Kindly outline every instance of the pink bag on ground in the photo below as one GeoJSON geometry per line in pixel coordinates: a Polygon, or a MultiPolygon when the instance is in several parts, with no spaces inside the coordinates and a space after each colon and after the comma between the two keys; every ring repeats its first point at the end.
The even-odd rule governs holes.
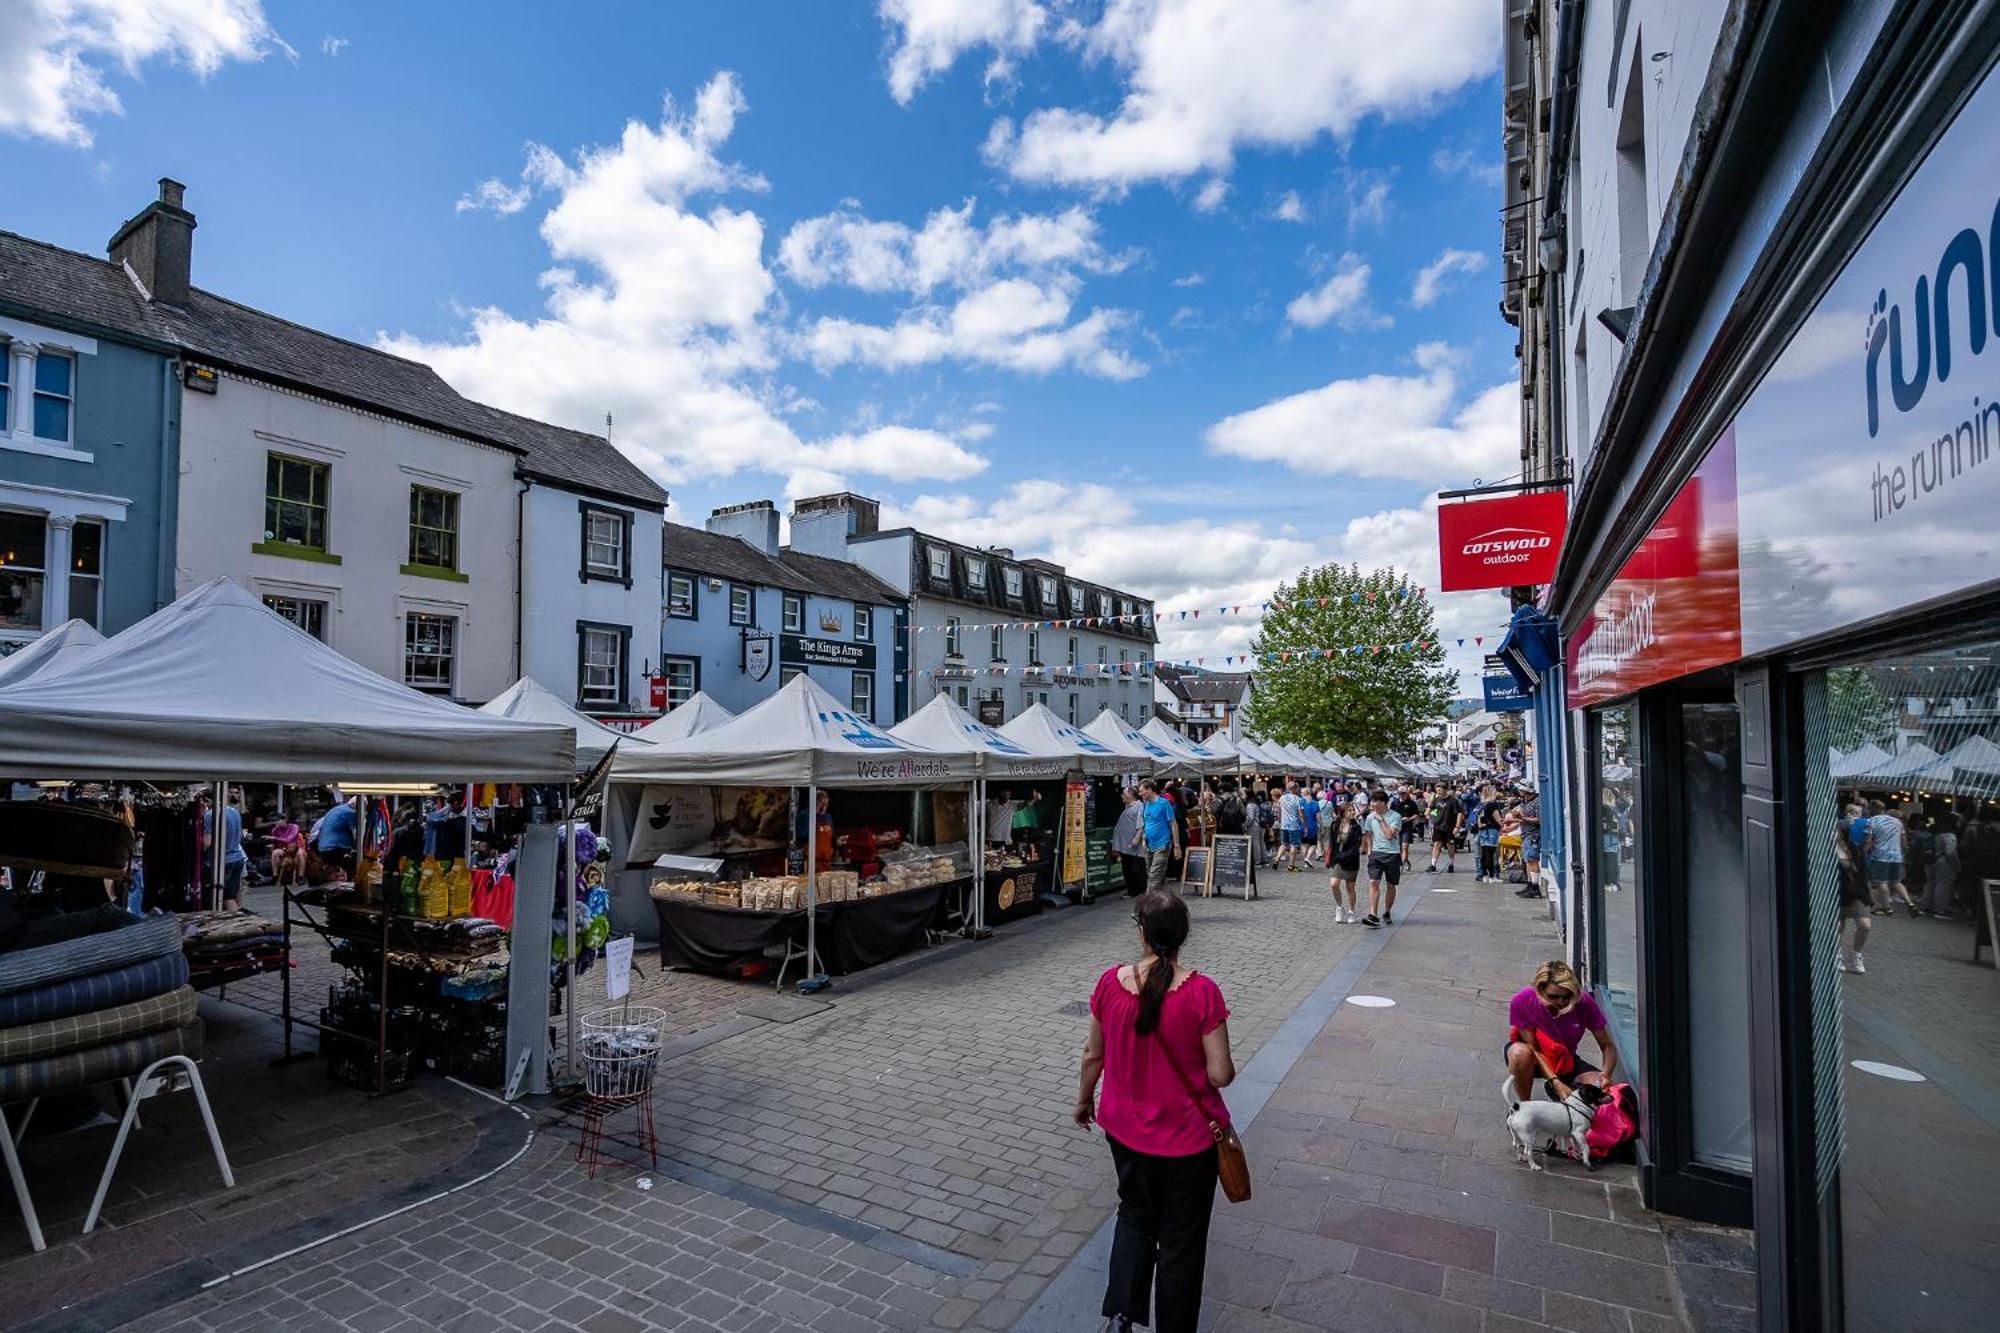
{"type": "Polygon", "coordinates": [[[1604,1161],[1624,1145],[1636,1139],[1638,1132],[1636,1095],[1630,1084],[1618,1084],[1609,1088],[1610,1100],[1599,1104],[1586,1137],[1593,1161],[1604,1161]]]}

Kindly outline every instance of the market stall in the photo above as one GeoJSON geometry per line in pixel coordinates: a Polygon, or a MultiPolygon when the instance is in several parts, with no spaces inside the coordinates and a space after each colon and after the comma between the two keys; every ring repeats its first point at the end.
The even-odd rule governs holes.
{"type": "Polygon", "coordinates": [[[80,619],[72,619],[41,636],[26,646],[0,660],[0,687],[17,684],[39,675],[60,671],[81,654],[103,642],[105,637],[93,627],[80,619]]]}
{"type": "Polygon", "coordinates": [[[735,719],[737,715],[700,690],[679,705],[633,733],[634,738],[651,743],[656,743],[681,739],[715,729],[735,719]]]}
{"type": "Polygon", "coordinates": [[[490,715],[569,728],[575,737],[575,768],[580,774],[593,768],[619,743],[650,744],[651,740],[641,735],[628,736],[603,725],[575,708],[530,677],[523,677],[498,696],[479,707],[477,711],[490,715]]]}
{"type": "MultiPolygon", "coordinates": [[[[305,783],[359,775],[378,782],[427,783],[440,778],[534,781],[566,780],[573,771],[573,738],[566,729],[489,717],[390,682],[341,656],[265,608],[257,598],[229,580],[215,580],[111,639],[78,653],[55,669],[0,688],[0,778],[107,782],[138,776],[156,781],[305,783]]],[[[184,922],[170,915],[139,920],[109,905],[92,909],[90,922],[75,923],[67,913],[48,920],[50,930],[91,923],[101,928],[27,953],[44,954],[24,984],[86,1006],[104,991],[97,978],[155,962],[152,954],[109,951],[161,929],[179,946],[184,922]]],[[[163,1054],[142,1042],[90,1060],[67,1061],[37,1093],[133,1076],[144,1090],[153,1071],[172,1062],[201,1098],[200,1074],[189,1055],[201,1042],[198,1019],[176,1053],[163,1054]]],[[[542,1006],[534,1022],[507,1033],[509,1051],[545,1044],[549,971],[534,967],[525,995],[542,1006]]],[[[33,1213],[9,1133],[0,1125],[15,1189],[33,1231],[33,1213]]],[[[387,1045],[388,1006],[378,1001],[374,1031],[350,1035],[371,1042],[379,1060],[387,1045]]],[[[553,881],[530,906],[546,916],[553,912],[553,881]]],[[[115,1167],[122,1133],[105,1171],[106,1186],[115,1167]]],[[[22,993],[18,975],[0,991],[22,993]]],[[[128,1125],[140,1099],[127,1105],[128,1125]]],[[[20,964],[20,952],[0,957],[20,964]]]]}
{"type": "Polygon", "coordinates": [[[977,766],[968,754],[933,751],[893,736],[854,714],[808,676],[801,675],[764,702],[719,727],[614,756],[610,773],[614,789],[638,787],[640,817],[617,863],[631,865],[661,864],[651,891],[665,962],[730,952],[711,930],[716,909],[781,914],[793,924],[769,923],[771,933],[793,932],[765,943],[785,948],[780,979],[803,925],[801,954],[810,983],[823,985],[822,966],[862,967],[917,945],[937,919],[949,882],[971,874],[953,852],[913,847],[898,830],[857,829],[868,837],[849,840],[850,869],[835,869],[836,839],[830,792],[904,791],[970,786],[977,766]],[[888,907],[875,900],[904,894],[919,895],[888,907]]]}
{"type": "Polygon", "coordinates": [[[999,729],[1002,735],[1038,754],[1065,758],[1070,774],[1062,789],[1061,819],[1057,837],[1049,840],[1049,854],[1053,859],[1052,883],[1054,890],[1078,899],[1089,900],[1090,840],[1098,809],[1115,810],[1112,784],[1090,780],[1115,778],[1136,771],[1138,762],[1060,718],[1044,705],[1035,704],[999,729]]]}
{"type": "Polygon", "coordinates": [[[1237,767],[1237,760],[1233,751],[1227,752],[1213,748],[1209,741],[1195,742],[1167,725],[1161,718],[1153,717],[1138,733],[1171,755],[1177,771],[1206,777],[1234,773],[1237,767]]]}

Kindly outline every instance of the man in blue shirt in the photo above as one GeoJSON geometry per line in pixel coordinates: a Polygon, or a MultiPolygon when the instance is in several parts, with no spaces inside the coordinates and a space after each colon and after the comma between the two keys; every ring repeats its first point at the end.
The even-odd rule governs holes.
{"type": "Polygon", "coordinates": [[[1179,835],[1173,804],[1161,795],[1155,782],[1149,778],[1140,783],[1143,831],[1147,852],[1147,886],[1148,890],[1164,888],[1171,861],[1179,855],[1179,835]]]}
{"type": "Polygon", "coordinates": [[[356,868],[356,841],[358,818],[356,809],[341,798],[336,789],[336,803],[321,820],[316,833],[315,844],[322,862],[329,866],[341,869],[351,878],[356,868]]]}
{"type": "MultiPolygon", "coordinates": [[[[223,831],[224,867],[221,891],[221,911],[232,912],[239,910],[247,856],[242,844],[241,792],[232,788],[229,793],[229,803],[223,810],[223,831]]],[[[216,837],[214,811],[210,810],[204,815],[204,833],[212,841],[216,837]]]]}

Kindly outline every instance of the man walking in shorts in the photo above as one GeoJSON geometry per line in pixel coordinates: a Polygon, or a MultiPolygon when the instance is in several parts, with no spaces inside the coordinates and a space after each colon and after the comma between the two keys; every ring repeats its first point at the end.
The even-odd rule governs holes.
{"type": "Polygon", "coordinates": [[[1287,778],[1285,791],[1279,799],[1279,829],[1281,844],[1279,859],[1290,872],[1301,871],[1300,860],[1303,838],[1302,806],[1295,780],[1287,778]]]}
{"type": "Polygon", "coordinates": [[[1371,810],[1364,820],[1364,848],[1369,874],[1369,913],[1362,921],[1370,930],[1393,924],[1393,906],[1403,867],[1402,815],[1391,809],[1387,792],[1377,788],[1371,795],[1371,810]]]}
{"type": "Polygon", "coordinates": [[[1447,873],[1455,873],[1455,853],[1460,833],[1463,813],[1456,797],[1447,789],[1439,793],[1430,811],[1432,845],[1429,872],[1437,872],[1440,852],[1444,855],[1447,873]]]}

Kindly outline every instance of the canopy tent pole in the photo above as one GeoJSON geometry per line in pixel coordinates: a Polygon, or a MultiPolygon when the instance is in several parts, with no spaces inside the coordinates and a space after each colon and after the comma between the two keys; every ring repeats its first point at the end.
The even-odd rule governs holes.
{"type": "Polygon", "coordinates": [[[971,797],[974,809],[971,813],[976,835],[972,850],[974,897],[974,928],[975,938],[983,937],[987,927],[984,908],[985,850],[986,836],[985,817],[986,780],[982,776],[974,779],[971,797]]]}
{"type": "Polygon", "coordinates": [[[806,844],[808,935],[807,976],[801,987],[819,988],[815,983],[821,980],[816,954],[817,865],[818,789],[816,781],[808,781],[807,793],[808,826],[806,844]]]}
{"type": "Polygon", "coordinates": [[[563,841],[563,889],[565,906],[568,980],[565,1013],[564,1077],[566,1082],[575,1082],[581,1077],[575,1059],[578,1017],[578,959],[576,895],[576,865],[577,843],[575,784],[573,780],[566,788],[565,803],[566,829],[563,841]]]}
{"type": "Polygon", "coordinates": [[[210,911],[220,911],[224,894],[226,817],[224,812],[227,804],[227,779],[215,782],[211,810],[211,848],[210,911]]]}

